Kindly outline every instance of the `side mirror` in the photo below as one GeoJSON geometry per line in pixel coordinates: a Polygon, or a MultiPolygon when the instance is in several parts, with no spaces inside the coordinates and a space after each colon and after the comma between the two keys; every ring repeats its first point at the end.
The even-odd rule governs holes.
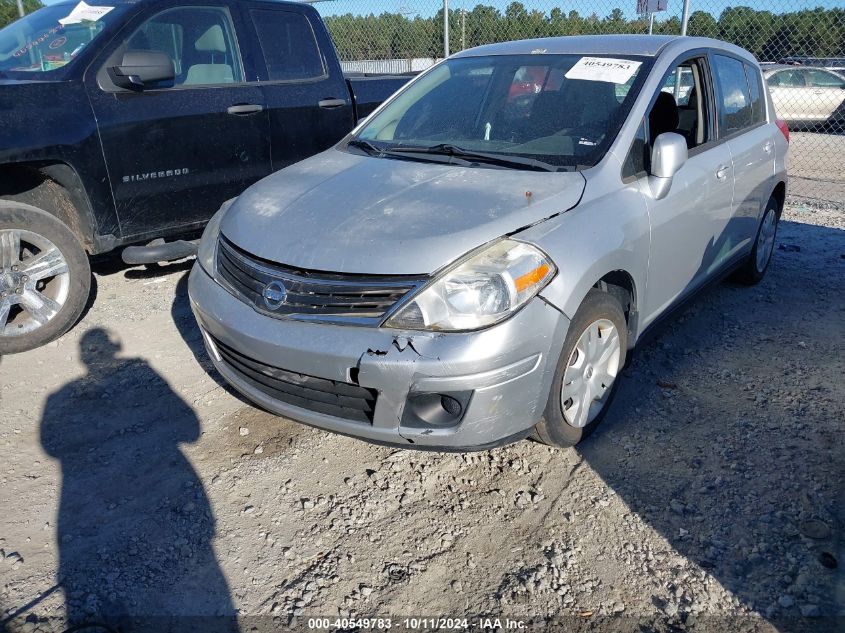
{"type": "Polygon", "coordinates": [[[688,159],[688,150],[686,141],[683,136],[672,132],[666,132],[658,136],[653,145],[651,161],[651,174],[648,179],[654,198],[659,200],[665,197],[670,190],[673,178],[688,159]]]}
{"type": "Polygon", "coordinates": [[[175,77],[175,71],[173,62],[167,54],[159,51],[134,51],[130,50],[125,52],[120,65],[107,68],[109,77],[116,86],[127,89],[139,91],[144,89],[146,85],[164,81],[173,81],[175,77]]]}

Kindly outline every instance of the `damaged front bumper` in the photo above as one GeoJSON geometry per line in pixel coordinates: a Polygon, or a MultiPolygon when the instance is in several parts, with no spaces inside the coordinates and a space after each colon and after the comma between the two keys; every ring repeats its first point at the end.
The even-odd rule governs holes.
{"type": "Polygon", "coordinates": [[[469,333],[406,332],[384,328],[324,324],[265,317],[216,283],[198,264],[194,266],[189,279],[190,302],[216,369],[232,386],[262,407],[277,414],[318,427],[380,443],[408,447],[453,450],[478,450],[525,436],[543,413],[569,321],[563,314],[538,297],[510,319],[486,330],[469,333]],[[356,390],[373,394],[366,418],[351,419],[334,413],[324,392],[311,390],[310,386],[334,385],[339,390],[338,401],[356,406],[356,390]],[[289,392],[277,392],[266,385],[287,385],[297,383],[289,392]],[[308,394],[321,401],[312,406],[308,394]],[[273,383],[274,375],[289,382],[273,383]]]}

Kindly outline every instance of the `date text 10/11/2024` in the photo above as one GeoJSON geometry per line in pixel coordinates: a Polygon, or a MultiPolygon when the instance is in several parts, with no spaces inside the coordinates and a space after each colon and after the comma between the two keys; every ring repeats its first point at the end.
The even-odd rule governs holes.
{"type": "Polygon", "coordinates": [[[307,626],[309,630],[323,631],[346,630],[363,630],[384,631],[393,629],[400,630],[434,630],[438,631],[455,630],[479,630],[483,631],[514,630],[522,630],[526,629],[526,623],[519,619],[492,617],[465,618],[429,617],[407,617],[401,618],[381,617],[359,618],[323,618],[317,617],[308,619],[307,626]]]}

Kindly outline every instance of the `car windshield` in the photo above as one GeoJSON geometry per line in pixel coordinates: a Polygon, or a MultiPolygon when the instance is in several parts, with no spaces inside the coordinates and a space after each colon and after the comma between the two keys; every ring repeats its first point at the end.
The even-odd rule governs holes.
{"type": "Polygon", "coordinates": [[[71,63],[84,48],[100,34],[109,21],[116,19],[122,8],[111,6],[87,5],[84,1],[77,4],[62,4],[45,7],[18,20],[0,30],[0,75],[18,78],[40,78],[41,74],[58,70],[71,63]]]}
{"type": "Polygon", "coordinates": [[[514,168],[536,168],[540,165],[575,169],[595,165],[606,152],[624,121],[649,70],[651,59],[643,57],[597,57],[537,54],[454,58],[446,61],[419,78],[369,121],[349,143],[350,151],[364,151],[382,156],[434,160],[436,154],[514,168]]]}

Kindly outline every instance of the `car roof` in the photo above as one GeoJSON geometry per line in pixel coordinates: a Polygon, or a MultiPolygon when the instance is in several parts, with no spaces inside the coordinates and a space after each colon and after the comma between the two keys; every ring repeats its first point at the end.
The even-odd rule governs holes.
{"type": "Polygon", "coordinates": [[[620,34],[616,35],[590,35],[566,36],[521,40],[484,45],[462,51],[451,57],[464,57],[488,55],[551,54],[614,55],[658,56],[663,50],[669,48],[676,49],[711,48],[727,50],[748,57],[753,57],[747,51],[726,42],[710,38],[669,35],[651,35],[620,34]]]}
{"type": "Polygon", "coordinates": [[[812,68],[816,69],[821,67],[815,66],[803,66],[799,64],[788,64],[772,63],[768,63],[762,67],[765,74],[766,73],[787,69],[793,69],[791,70],[806,68],[812,68]]]}
{"type": "Polygon", "coordinates": [[[784,70],[816,70],[842,77],[844,73],[839,69],[835,68],[831,68],[815,65],[791,64],[767,64],[762,67],[764,74],[768,76],[776,72],[784,70]]]}

